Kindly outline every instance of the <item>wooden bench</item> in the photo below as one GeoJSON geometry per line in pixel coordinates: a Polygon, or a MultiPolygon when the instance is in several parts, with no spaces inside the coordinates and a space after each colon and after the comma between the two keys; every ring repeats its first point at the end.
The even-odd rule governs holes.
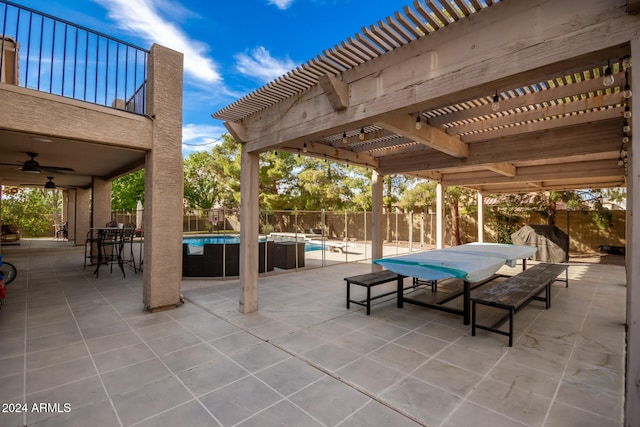
{"type": "Polygon", "coordinates": [[[558,279],[559,275],[563,272],[567,273],[566,280],[568,288],[568,264],[556,264],[542,263],[534,266],[517,275],[495,284],[472,295],[470,299],[472,306],[472,336],[476,335],[476,328],[482,329],[509,336],[509,348],[513,342],[514,313],[532,300],[538,300],[545,301],[545,308],[549,309],[551,304],[550,296],[551,284],[558,279]],[[477,309],[476,304],[484,305],[507,310],[508,314],[503,317],[491,326],[480,325],[476,321],[476,315],[477,309]],[[505,332],[497,328],[508,318],[509,322],[509,331],[505,332]],[[544,291],[544,298],[538,295],[544,291]]]}
{"type": "Polygon", "coordinates": [[[384,270],[345,278],[346,284],[346,307],[349,308],[351,303],[357,304],[366,307],[366,315],[370,314],[371,301],[386,296],[397,293],[397,289],[402,288],[404,276],[393,272],[389,270],[384,270]],[[390,282],[397,281],[399,285],[392,291],[371,297],[371,288],[375,286],[390,282]],[[367,287],[367,297],[363,300],[352,300],[350,294],[351,284],[367,287]]]}

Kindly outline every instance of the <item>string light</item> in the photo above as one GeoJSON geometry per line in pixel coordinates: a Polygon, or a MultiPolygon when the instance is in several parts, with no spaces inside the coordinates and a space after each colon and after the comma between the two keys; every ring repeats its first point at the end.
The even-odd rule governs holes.
{"type": "Polygon", "coordinates": [[[364,140],[365,138],[364,128],[362,127],[360,132],[359,137],[360,140],[364,140]]]}
{"type": "Polygon", "coordinates": [[[604,71],[604,75],[603,82],[604,86],[608,87],[613,85],[615,80],[612,71],[609,60],[608,63],[604,71]]]}
{"type": "Polygon", "coordinates": [[[500,108],[500,98],[498,94],[497,89],[496,92],[493,98],[493,103],[492,101],[491,107],[492,111],[498,111],[500,108]]]}
{"type": "Polygon", "coordinates": [[[306,153],[307,153],[308,149],[307,150],[307,145],[305,142],[303,145],[303,152],[306,153]]]}
{"type": "Polygon", "coordinates": [[[342,143],[345,144],[347,143],[347,136],[346,131],[344,131],[342,137],[342,143]]]}
{"type": "Polygon", "coordinates": [[[631,131],[630,125],[629,125],[627,120],[625,120],[624,123],[623,128],[623,132],[627,133],[631,131]]]}
{"type": "Polygon", "coordinates": [[[422,126],[421,120],[421,116],[419,112],[416,118],[415,128],[416,130],[420,130],[422,126]]]}
{"type": "Polygon", "coordinates": [[[630,140],[627,133],[625,132],[623,137],[622,140],[623,144],[626,143],[628,143],[630,140]]]}
{"type": "Polygon", "coordinates": [[[628,69],[625,69],[625,83],[623,93],[624,96],[626,100],[627,99],[631,98],[632,94],[629,83],[628,69]]]}
{"type": "Polygon", "coordinates": [[[626,105],[624,112],[624,118],[628,118],[627,119],[632,117],[632,114],[629,105],[626,105]]]}

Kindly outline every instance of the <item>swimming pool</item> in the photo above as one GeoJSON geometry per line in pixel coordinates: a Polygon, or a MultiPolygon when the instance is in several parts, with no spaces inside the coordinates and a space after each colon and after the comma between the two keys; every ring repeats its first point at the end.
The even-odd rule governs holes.
{"type": "MultiPolygon", "coordinates": [[[[217,235],[215,236],[183,236],[183,243],[192,246],[204,247],[205,244],[209,245],[236,244],[240,243],[240,237],[237,235],[217,235]]],[[[321,244],[305,242],[305,252],[315,251],[324,249],[321,244]]],[[[264,237],[258,241],[265,242],[264,237]]],[[[325,249],[329,249],[327,245],[325,249]]]]}

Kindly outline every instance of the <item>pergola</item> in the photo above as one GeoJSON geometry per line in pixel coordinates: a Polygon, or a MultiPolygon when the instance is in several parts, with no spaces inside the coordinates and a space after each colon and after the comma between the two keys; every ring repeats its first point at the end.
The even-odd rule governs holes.
{"type": "MultiPolygon", "coordinates": [[[[503,1],[417,0],[399,12],[371,26],[274,81],[215,113],[242,147],[241,289],[240,311],[247,313],[258,310],[258,154],[271,150],[284,150],[373,168],[373,258],[381,256],[382,175],[403,174],[437,180],[440,196],[444,186],[456,185],[476,189],[481,200],[483,194],[627,186],[627,255],[629,260],[640,246],[640,227],[632,214],[640,209],[640,200],[633,197],[633,188],[639,184],[633,170],[640,170],[640,162],[631,155],[640,142],[632,133],[639,116],[628,116],[637,102],[627,93],[634,79],[640,79],[640,69],[632,67],[632,58],[639,55],[640,1],[596,0],[503,1]],[[611,74],[614,84],[604,85],[604,77],[611,74]]],[[[626,425],[640,425],[638,381],[640,377],[640,298],[635,288],[640,286],[640,267],[627,263],[628,331],[626,425]]]]}

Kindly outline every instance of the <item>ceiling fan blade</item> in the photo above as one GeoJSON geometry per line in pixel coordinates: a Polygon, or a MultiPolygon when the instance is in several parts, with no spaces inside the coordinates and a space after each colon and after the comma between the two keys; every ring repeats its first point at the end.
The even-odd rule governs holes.
{"type": "Polygon", "coordinates": [[[43,171],[47,171],[53,173],[57,173],[74,172],[74,170],[75,169],[66,167],[46,166],[41,165],[39,166],[43,171]]]}

